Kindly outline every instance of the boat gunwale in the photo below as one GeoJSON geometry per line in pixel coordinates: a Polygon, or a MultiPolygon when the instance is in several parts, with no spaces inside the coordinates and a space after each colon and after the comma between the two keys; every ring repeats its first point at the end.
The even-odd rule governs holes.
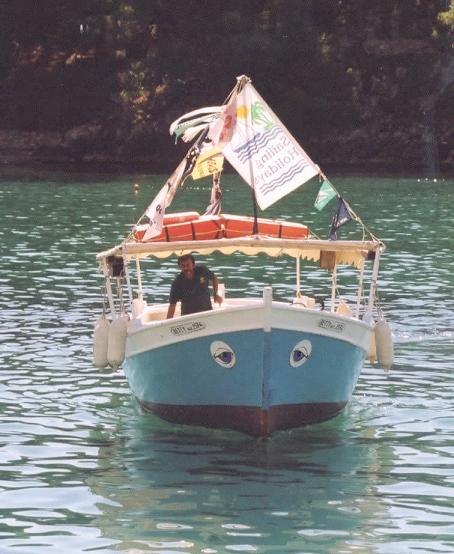
{"type": "MultiPolygon", "coordinates": [[[[212,319],[225,314],[251,310],[258,311],[265,309],[265,305],[260,298],[244,300],[259,300],[252,306],[242,305],[210,310],[189,314],[168,319],[142,322],[141,316],[133,319],[128,327],[128,338],[139,335],[151,330],[158,330],[170,326],[183,325],[195,318],[208,319],[212,319]],[[135,326],[133,322],[138,322],[135,326]]],[[[346,322],[354,326],[372,331],[373,326],[366,321],[333,312],[302,307],[301,305],[272,300],[272,307],[277,311],[284,311],[299,312],[307,315],[311,318],[320,317],[342,322],[346,322]]],[[[346,337],[325,329],[318,329],[317,334],[323,336],[339,340],[358,346],[357,342],[346,337]]],[[[279,325],[271,325],[272,330],[288,330],[287,327],[279,325]]],[[[190,334],[185,336],[184,341],[194,340],[199,337],[190,334]]],[[[258,330],[263,329],[263,323],[258,319],[257,326],[253,328],[258,330]]],[[[174,342],[181,342],[182,336],[180,338],[174,342]]],[[[315,332],[301,330],[301,332],[315,332]]],[[[167,304],[159,304],[163,307],[167,304]]]]}

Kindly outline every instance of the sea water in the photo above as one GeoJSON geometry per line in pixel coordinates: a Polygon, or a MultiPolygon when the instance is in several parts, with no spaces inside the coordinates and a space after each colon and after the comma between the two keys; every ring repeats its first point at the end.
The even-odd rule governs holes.
{"type": "MultiPolygon", "coordinates": [[[[0,554],[145,553],[178,554],[237,552],[278,553],[373,553],[454,552],[454,237],[452,209],[454,181],[410,178],[330,178],[368,228],[386,243],[378,290],[380,304],[392,328],[395,344],[395,365],[389,373],[366,362],[350,405],[340,416],[326,423],[276,434],[262,441],[235,432],[173,426],[141,411],[131,397],[122,371],[98,370],[92,366],[92,327],[102,311],[101,279],[94,254],[119,242],[139,218],[165,179],[146,175],[102,176],[3,172],[0,184],[0,321],[0,554]]],[[[226,295],[261,295],[262,286],[272,284],[275,298],[291,301],[295,294],[294,260],[219,255],[203,258],[226,285],[226,295]]],[[[336,203],[335,199],[319,214],[313,206],[319,185],[313,182],[282,200],[264,214],[308,223],[320,237],[326,237],[336,203]]],[[[144,263],[144,285],[148,301],[165,301],[177,268],[174,258],[159,263],[144,263]]],[[[252,212],[249,188],[238,179],[228,175],[224,181],[223,205],[226,213],[252,212]]],[[[204,209],[209,200],[210,184],[200,181],[188,183],[172,205],[174,210],[204,209]]],[[[313,265],[304,261],[301,274],[303,294],[330,296],[329,280],[313,265]]],[[[339,269],[339,291],[349,301],[357,279],[351,268],[339,269]]],[[[358,236],[359,226],[351,222],[340,230],[340,238],[358,236]]]]}

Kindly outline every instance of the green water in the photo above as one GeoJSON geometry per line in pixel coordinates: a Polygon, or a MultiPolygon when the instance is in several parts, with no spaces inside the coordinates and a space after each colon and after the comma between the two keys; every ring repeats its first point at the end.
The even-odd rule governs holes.
{"type": "MultiPolygon", "coordinates": [[[[332,180],[367,224],[387,244],[379,285],[380,299],[393,330],[395,342],[395,368],[389,373],[366,363],[350,406],[341,416],[324,424],[278,434],[262,442],[237,433],[174,427],[140,411],[131,397],[122,372],[96,370],[91,363],[91,331],[100,310],[100,281],[94,254],[120,240],[142,213],[162,180],[141,175],[118,177],[4,174],[0,182],[1,237],[0,286],[0,554],[39,554],[95,552],[159,553],[163,554],[241,552],[276,553],[399,553],[454,552],[454,238],[452,208],[454,181],[420,181],[416,179],[342,178],[332,180]],[[142,184],[138,195],[131,190],[134,182],[142,184]]],[[[220,274],[229,294],[261,294],[262,285],[272,283],[276,298],[291,299],[294,292],[294,269],[292,260],[218,256],[204,260],[220,274]]],[[[333,204],[319,214],[312,208],[318,185],[310,183],[303,191],[293,193],[265,213],[308,223],[321,236],[326,236],[333,204]]],[[[165,302],[176,261],[167,259],[162,265],[145,264],[147,300],[165,302]]],[[[238,179],[225,178],[224,212],[250,211],[249,191],[238,179]]],[[[209,186],[193,183],[177,199],[171,209],[203,209],[208,202],[209,186]]],[[[329,295],[329,282],[319,271],[312,276],[303,267],[303,292],[329,295]]],[[[350,269],[343,269],[339,278],[341,292],[349,298],[354,282],[350,269]]],[[[341,232],[341,237],[356,236],[350,225],[341,232]]]]}

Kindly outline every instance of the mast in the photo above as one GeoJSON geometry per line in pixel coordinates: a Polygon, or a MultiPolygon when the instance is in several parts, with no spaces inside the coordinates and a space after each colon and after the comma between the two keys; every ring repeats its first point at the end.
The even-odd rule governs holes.
{"type": "MultiPolygon", "coordinates": [[[[258,234],[258,222],[257,203],[255,181],[253,178],[250,184],[252,193],[253,213],[254,220],[253,225],[252,234],[254,235],[258,234]]],[[[240,75],[242,76],[237,77],[237,82],[236,93],[237,95],[241,93],[246,84],[250,83],[251,79],[244,75],[240,75]]],[[[252,175],[254,175],[253,166],[253,162],[252,158],[249,159],[250,173],[252,175]]],[[[246,132],[247,140],[253,137],[249,137],[249,126],[246,126],[246,132]]]]}

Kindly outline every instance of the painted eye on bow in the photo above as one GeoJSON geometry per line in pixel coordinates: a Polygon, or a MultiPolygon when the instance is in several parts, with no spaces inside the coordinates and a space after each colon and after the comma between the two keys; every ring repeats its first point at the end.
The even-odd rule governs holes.
{"type": "Polygon", "coordinates": [[[291,352],[289,362],[292,367],[297,367],[303,364],[309,358],[311,354],[312,348],[311,342],[307,340],[303,340],[298,342],[295,346],[291,352]]]}
{"type": "Polygon", "coordinates": [[[230,368],[234,366],[236,362],[236,357],[234,352],[230,346],[225,343],[221,341],[213,341],[210,346],[210,351],[213,358],[219,365],[226,368],[230,368]]]}
{"type": "Polygon", "coordinates": [[[298,362],[308,357],[308,356],[307,352],[302,350],[297,349],[293,351],[293,360],[294,362],[298,362]]]}
{"type": "Polygon", "coordinates": [[[226,350],[224,350],[220,349],[222,350],[216,352],[214,356],[217,359],[222,363],[225,364],[230,364],[232,361],[234,356],[233,352],[226,350]]]}

